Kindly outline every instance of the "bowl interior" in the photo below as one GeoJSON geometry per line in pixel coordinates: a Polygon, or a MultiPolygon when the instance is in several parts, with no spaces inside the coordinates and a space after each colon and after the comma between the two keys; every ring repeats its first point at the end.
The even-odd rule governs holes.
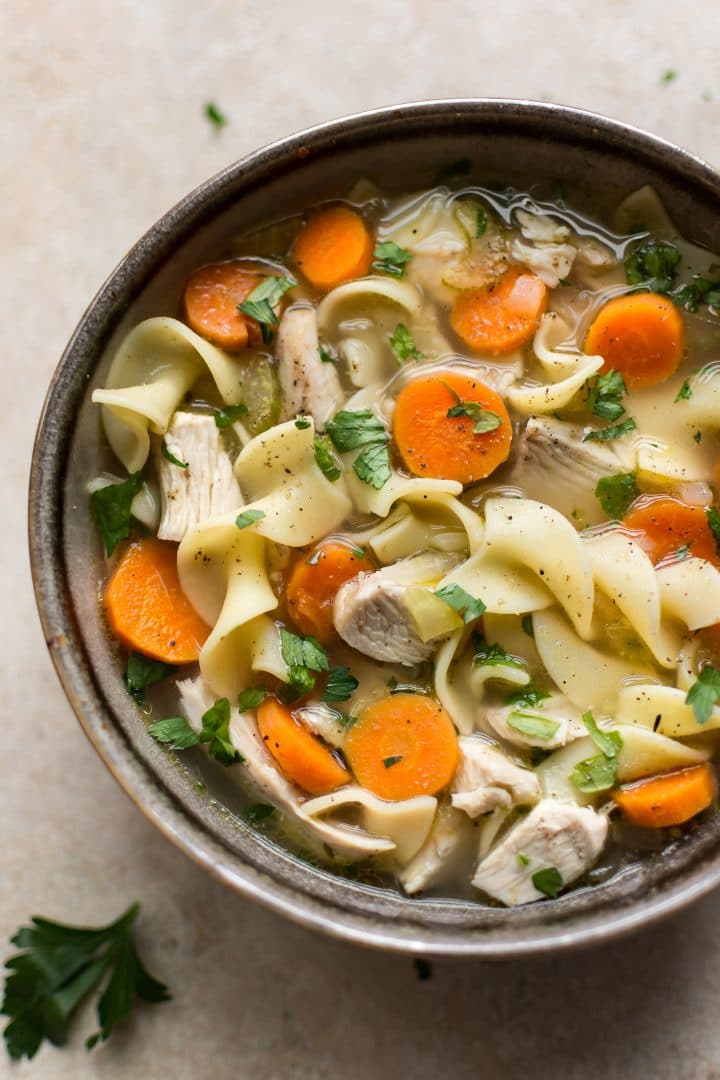
{"type": "Polygon", "coordinates": [[[99,595],[104,566],[97,531],[89,520],[86,480],[113,463],[100,435],[99,410],[90,403],[90,390],[102,384],[114,347],[130,326],[149,315],[177,314],[177,299],[189,271],[204,261],[239,253],[235,240],[248,230],[329,197],[345,195],[359,177],[368,177],[388,191],[412,191],[435,184],[440,170],[456,168],[453,185],[499,179],[520,187],[562,184],[574,205],[610,208],[630,191],[648,182],[657,188],[685,237],[720,251],[720,180],[707,166],[673,147],[610,121],[554,106],[476,101],[423,104],[380,111],[317,128],[265,149],[230,168],[187,197],[137,244],[90,305],[55,374],[38,434],[31,485],[31,550],[37,595],[50,649],[66,690],[86,732],[113,773],[145,813],[175,842],[228,884],[311,926],[371,944],[416,951],[508,956],[586,942],[639,925],[707,890],[720,874],[720,818],[716,818],[659,857],[624,871],[606,884],[526,908],[507,910],[452,900],[414,899],[346,880],[308,864],[252,830],[238,817],[237,785],[200,753],[180,763],[147,736],[143,717],[123,687],[121,662],[103,623],[99,595]]]}

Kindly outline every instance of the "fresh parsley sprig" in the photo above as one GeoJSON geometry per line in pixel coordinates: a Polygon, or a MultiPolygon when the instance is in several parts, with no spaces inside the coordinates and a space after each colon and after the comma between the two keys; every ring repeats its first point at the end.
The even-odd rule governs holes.
{"type": "Polygon", "coordinates": [[[115,922],[96,928],[65,925],[35,916],[30,925],[20,927],[10,941],[22,951],[6,960],[7,975],[1,1013],[10,1019],[3,1032],[8,1053],[15,1060],[34,1057],[44,1038],[58,1047],[66,1042],[72,1018],[87,995],[103,986],[97,1005],[99,1031],[86,1041],[87,1050],[108,1038],[116,1026],[126,1020],[139,1000],[156,1004],[170,999],[166,986],[151,975],[143,965],[136,948],[132,930],[141,906],[136,902],[115,922]]]}
{"type": "Polygon", "coordinates": [[[611,425],[605,428],[592,430],[585,435],[583,441],[611,441],[621,438],[635,430],[637,426],[633,417],[628,417],[618,423],[611,425]]]}
{"type": "Polygon", "coordinates": [[[347,666],[337,666],[329,669],[328,678],[322,697],[323,702],[330,703],[347,701],[360,684],[347,666]]]}
{"type": "Polygon", "coordinates": [[[329,662],[327,654],[317,639],[311,636],[303,637],[281,626],[280,630],[281,642],[281,654],[288,667],[289,675],[285,696],[291,700],[307,693],[314,687],[315,681],[314,673],[329,671],[329,662]]]}
{"type": "Polygon", "coordinates": [[[372,269],[400,279],[404,274],[406,265],[412,257],[410,252],[390,240],[377,244],[374,250],[372,269]]]}
{"type": "Polygon", "coordinates": [[[228,698],[220,698],[203,714],[201,732],[197,734],[184,717],[172,717],[154,722],[148,729],[149,734],[158,741],[175,750],[184,749],[201,744],[207,744],[209,754],[225,766],[241,763],[245,760],[232,744],[229,733],[231,714],[230,704],[228,698]]]}
{"type": "Polygon", "coordinates": [[[720,699],[720,671],[713,667],[708,665],[701,670],[696,681],[689,690],[686,697],[686,704],[692,706],[697,723],[702,726],[711,718],[714,707],[720,699]]]}
{"type": "Polygon", "coordinates": [[[595,794],[608,790],[614,786],[617,780],[618,766],[618,755],[624,744],[620,732],[599,728],[591,711],[588,710],[581,718],[592,740],[601,752],[597,755],[580,761],[570,773],[570,781],[584,794],[595,794]]]}
{"type": "Polygon", "coordinates": [[[295,280],[282,276],[269,276],[264,278],[238,307],[240,312],[255,320],[259,324],[264,342],[269,343],[278,324],[278,319],[274,309],[285,294],[297,284],[295,280]]]}
{"type": "Polygon", "coordinates": [[[616,474],[601,478],[596,485],[595,493],[603,509],[609,518],[615,520],[622,518],[633,501],[638,497],[640,493],[637,483],[637,471],[626,473],[616,474]]]}
{"type": "Polygon", "coordinates": [[[403,323],[399,323],[389,339],[389,343],[394,354],[399,364],[402,364],[411,359],[417,362],[423,359],[423,354],[418,349],[408,329],[403,323]]]}
{"type": "Polygon", "coordinates": [[[450,584],[435,590],[435,594],[463,617],[465,623],[471,622],[478,618],[484,613],[486,606],[482,600],[474,597],[457,584],[450,584]]]}
{"type": "Polygon", "coordinates": [[[382,423],[371,410],[341,410],[326,426],[329,436],[337,450],[341,453],[348,452],[354,449],[363,448],[353,462],[352,467],[359,479],[377,490],[381,489],[390,478],[391,474],[388,445],[389,437],[382,423]]]}
{"type": "Polygon", "coordinates": [[[171,452],[164,438],[161,444],[161,453],[170,463],[182,469],[186,469],[190,466],[188,462],[184,462],[171,452]]]}
{"type": "Polygon", "coordinates": [[[326,436],[315,435],[314,440],[314,452],[316,461],[320,469],[325,477],[332,482],[336,481],[341,475],[341,470],[335,457],[330,439],[326,436]]]}
{"type": "Polygon", "coordinates": [[[143,481],[140,472],[136,472],[119,484],[112,483],[96,490],[90,496],[90,504],[92,515],[100,528],[106,553],[110,557],[119,542],[129,537],[132,525],[132,502],[141,489],[143,481]]]}
{"type": "Polygon", "coordinates": [[[172,673],[173,667],[162,662],[151,659],[137,652],[132,652],[129,656],[124,680],[129,693],[133,696],[138,704],[144,704],[144,690],[159,682],[172,673]]]}
{"type": "Polygon", "coordinates": [[[592,415],[615,422],[626,412],[620,399],[628,392],[620,371],[611,370],[606,373],[595,378],[588,383],[587,396],[587,406],[592,415]]]}
{"type": "Polygon", "coordinates": [[[445,384],[450,393],[455,400],[455,404],[448,409],[447,414],[448,418],[459,417],[466,417],[472,421],[474,434],[482,434],[495,430],[503,424],[500,416],[492,411],[484,409],[480,402],[469,400],[462,400],[453,388],[447,384],[445,384]]]}
{"type": "Polygon", "coordinates": [[[248,406],[244,403],[226,405],[221,409],[215,409],[213,414],[215,423],[220,430],[231,426],[248,413],[248,406]]]}
{"type": "Polygon", "coordinates": [[[681,258],[681,253],[675,245],[662,241],[651,241],[644,243],[633,251],[625,260],[625,271],[628,284],[641,287],[655,293],[668,293],[674,287],[681,258]]]}
{"type": "Polygon", "coordinates": [[[720,513],[714,506],[706,510],[706,519],[714,537],[717,551],[720,556],[720,513]]]}

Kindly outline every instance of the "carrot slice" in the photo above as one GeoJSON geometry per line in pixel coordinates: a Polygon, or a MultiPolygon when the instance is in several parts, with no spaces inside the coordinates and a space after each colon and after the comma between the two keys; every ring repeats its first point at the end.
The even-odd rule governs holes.
{"type": "Polygon", "coordinates": [[[612,798],[621,809],[625,818],[634,825],[650,828],[670,827],[682,824],[709,806],[715,797],[716,785],[715,771],[710,763],[702,764],[665,774],[622,787],[612,792],[612,798]]]}
{"type": "Polygon", "coordinates": [[[349,782],[351,778],[349,773],[333,754],[309,731],[294,718],[290,710],[272,698],[266,698],[257,711],[257,725],[265,746],[286,776],[304,790],[315,795],[327,793],[349,782]]]}
{"type": "Polygon", "coordinates": [[[686,551],[688,555],[706,560],[720,568],[720,561],[714,537],[707,520],[704,507],[687,504],[671,496],[646,496],[637,501],[623,519],[623,524],[638,535],[634,537],[655,564],[671,558],[679,551],[681,555],[686,551]]]}
{"type": "Polygon", "coordinates": [[[231,260],[201,267],[192,274],[184,289],[184,306],[187,322],[193,330],[214,344],[229,351],[234,351],[261,345],[262,335],[258,323],[236,309],[261,282],[261,275],[239,260],[231,260]]]}
{"type": "Polygon", "coordinates": [[[438,702],[423,695],[401,693],[384,698],[365,709],[348,733],[344,748],[348,763],[358,783],[380,797],[393,801],[400,801],[417,795],[437,793],[448,785],[458,765],[457,737],[451,718],[438,702]]]}
{"type": "Polygon", "coordinates": [[[512,428],[505,405],[497,392],[477,379],[452,372],[414,379],[405,385],[398,395],[393,418],[393,433],[400,456],[407,470],[417,476],[457,480],[466,486],[488,476],[508,458],[512,439],[512,428]],[[469,409],[468,414],[448,416],[448,412],[458,405],[458,401],[478,404],[483,411],[494,414],[501,422],[496,428],[480,433],[476,433],[477,412],[469,409]]]}
{"type": "Polygon", "coordinates": [[[310,284],[321,291],[327,291],[346,281],[366,275],[370,268],[373,252],[373,241],[365,223],[360,215],[346,206],[333,206],[319,210],[311,215],[295,241],[292,254],[296,264],[310,284]]]}
{"type": "Polygon", "coordinates": [[[196,661],[210,630],[197,614],[181,589],[177,571],[177,545],[152,538],[145,538],[129,545],[116,567],[107,585],[104,598],[108,621],[113,634],[128,648],[170,664],[184,664],[196,661]]]}
{"type": "Polygon", "coordinates": [[[547,287],[537,275],[520,267],[511,267],[498,281],[480,288],[462,291],[455,302],[451,314],[451,325],[463,342],[476,352],[494,355],[507,353],[523,345],[534,335],[547,304],[547,287]]]}
{"type": "Polygon", "coordinates": [[[685,339],[683,320],[675,304],[665,296],[653,293],[637,293],[614,298],[603,306],[589,328],[584,345],[585,353],[602,356],[605,361],[601,373],[614,369],[621,373],[628,389],[651,387],[663,382],[676,371],[683,354],[685,339]]]}
{"type": "Polygon", "coordinates": [[[286,584],[285,595],[289,613],[296,626],[305,634],[314,636],[324,644],[334,640],[333,606],[335,598],[341,586],[358,575],[361,571],[370,572],[375,568],[373,562],[364,552],[344,541],[328,539],[315,546],[309,554],[302,554],[296,561],[291,570],[286,584]]]}

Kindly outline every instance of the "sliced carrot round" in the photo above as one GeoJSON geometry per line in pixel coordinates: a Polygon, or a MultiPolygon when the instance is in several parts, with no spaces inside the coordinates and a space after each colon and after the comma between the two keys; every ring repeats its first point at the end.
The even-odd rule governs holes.
{"type": "Polygon", "coordinates": [[[455,480],[467,485],[487,477],[508,458],[512,440],[512,428],[506,407],[496,391],[477,379],[453,372],[412,379],[398,394],[393,419],[393,433],[399,454],[407,470],[417,476],[455,480]],[[460,403],[474,403],[501,422],[495,427],[480,433],[475,431],[479,414],[471,406],[466,413],[449,417],[448,413],[460,403]]]}
{"type": "Polygon", "coordinates": [[[537,275],[520,267],[511,267],[498,281],[476,289],[463,290],[455,301],[451,314],[451,326],[467,346],[475,352],[499,356],[522,346],[534,335],[547,304],[547,287],[537,275]]]}
{"type": "Polygon", "coordinates": [[[346,281],[366,275],[370,268],[373,252],[373,241],[364,220],[357,212],[345,206],[332,206],[317,211],[311,215],[295,241],[292,253],[293,260],[306,279],[318,290],[327,291],[346,281]]]}
{"type": "Polygon", "coordinates": [[[687,555],[709,561],[720,568],[720,561],[714,537],[707,520],[705,508],[694,505],[689,505],[674,497],[661,495],[641,497],[623,518],[623,524],[636,534],[635,539],[655,564],[675,557],[687,555]]]}
{"type": "Polygon", "coordinates": [[[285,595],[289,613],[296,626],[305,634],[312,635],[325,644],[334,639],[333,604],[340,587],[363,571],[368,572],[374,570],[374,563],[363,551],[340,539],[327,539],[315,546],[310,553],[300,555],[290,571],[285,590],[285,595]]]}
{"type": "Polygon", "coordinates": [[[259,325],[255,320],[238,311],[238,305],[244,302],[261,281],[262,276],[240,260],[230,260],[201,267],[192,274],[185,287],[184,306],[187,322],[193,330],[214,344],[229,351],[235,351],[261,345],[262,337],[259,325]]]}
{"type": "Polygon", "coordinates": [[[150,537],[130,544],[119,561],[107,585],[104,598],[108,621],[113,634],[128,648],[169,664],[182,664],[195,662],[210,631],[208,627],[200,618],[181,589],[177,569],[177,545],[150,537]]]}
{"type": "Polygon", "coordinates": [[[635,293],[614,298],[602,307],[588,329],[584,346],[586,354],[602,356],[605,362],[602,373],[612,369],[620,372],[629,390],[650,387],[663,382],[676,371],[683,355],[685,336],[682,318],[675,304],[665,296],[653,293],[635,293]]]}
{"type": "Polygon", "coordinates": [[[710,805],[715,797],[716,789],[715,771],[710,763],[703,764],[665,774],[622,787],[612,792],[612,798],[621,809],[624,817],[634,825],[649,828],[671,827],[685,823],[710,805]]]}
{"type": "Polygon", "coordinates": [[[423,695],[401,693],[387,697],[365,709],[348,733],[344,748],[348,763],[358,783],[380,797],[395,802],[423,794],[434,795],[450,783],[458,764],[458,750],[457,737],[451,718],[438,702],[423,695]]]}
{"type": "Polygon", "coordinates": [[[295,719],[290,710],[272,698],[266,698],[257,711],[257,724],[263,743],[286,776],[304,790],[315,795],[325,794],[349,782],[352,777],[331,751],[324,746],[312,733],[295,719]]]}

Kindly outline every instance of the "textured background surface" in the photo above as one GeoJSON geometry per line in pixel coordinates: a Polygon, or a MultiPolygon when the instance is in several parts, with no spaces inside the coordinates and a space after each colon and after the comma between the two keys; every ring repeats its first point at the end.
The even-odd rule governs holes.
{"type": "Polygon", "coordinates": [[[4,524],[0,786],[0,941],[32,911],[68,920],[104,921],[137,897],[145,904],[139,933],[152,968],[176,993],[173,1003],[143,1013],[105,1047],[86,1056],[79,1030],[67,1050],[44,1049],[34,1063],[10,1070],[0,1054],[0,1075],[45,1077],[244,1078],[466,1077],[667,1078],[720,1078],[720,947],[716,941],[720,896],[628,942],[563,958],[499,966],[437,961],[431,981],[419,982],[410,961],[332,943],[277,919],[221,889],[155,833],[107,775],[74,721],[48,660],[35,614],[25,551],[25,488],[33,430],[49,375],[84,305],[133,240],[184,192],[244,152],[309,123],[364,108],[427,96],[497,95],[537,98],[583,106],[639,124],[719,161],[720,80],[717,69],[719,27],[713,6],[703,0],[691,9],[641,0],[577,0],[543,5],[511,0],[496,8],[469,0],[329,2],[207,0],[195,8],[165,0],[68,1],[55,5],[4,0],[0,12],[4,109],[0,113],[0,230],[2,258],[4,524]],[[200,113],[208,98],[216,99],[232,120],[224,132],[212,132],[200,113]],[[660,84],[666,69],[679,72],[673,83],[660,84]]]}

